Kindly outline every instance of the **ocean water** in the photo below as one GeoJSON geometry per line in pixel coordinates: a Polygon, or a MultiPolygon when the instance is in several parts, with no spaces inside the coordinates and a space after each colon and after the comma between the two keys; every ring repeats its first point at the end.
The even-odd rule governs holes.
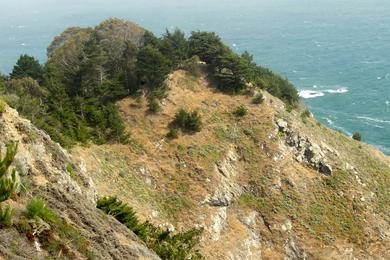
{"type": "Polygon", "coordinates": [[[389,155],[390,152],[390,0],[243,0],[239,1],[225,0],[163,0],[82,0],[0,0],[0,72],[9,73],[18,56],[23,53],[33,55],[44,62],[46,48],[54,36],[70,26],[92,26],[109,17],[125,18],[136,22],[158,34],[167,29],[179,27],[185,31],[200,30],[214,31],[221,35],[224,41],[239,52],[246,50],[251,52],[257,62],[288,78],[296,86],[307,105],[319,120],[331,127],[349,134],[358,131],[362,133],[364,141],[373,144],[389,155]]]}

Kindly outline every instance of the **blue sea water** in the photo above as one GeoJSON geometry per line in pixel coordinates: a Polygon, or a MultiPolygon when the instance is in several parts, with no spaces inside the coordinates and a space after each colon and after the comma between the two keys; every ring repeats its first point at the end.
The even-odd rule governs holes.
{"type": "Polygon", "coordinates": [[[180,0],[104,0],[0,0],[0,72],[9,73],[18,56],[23,53],[33,55],[44,62],[46,48],[54,36],[60,33],[69,26],[92,26],[109,17],[125,18],[136,22],[160,35],[166,28],[181,27],[184,31],[201,30],[214,31],[221,35],[224,41],[239,52],[246,50],[251,52],[257,62],[288,78],[300,90],[305,102],[318,119],[329,126],[349,134],[358,131],[362,133],[364,141],[373,144],[389,155],[390,152],[390,0],[266,0],[180,0]]]}

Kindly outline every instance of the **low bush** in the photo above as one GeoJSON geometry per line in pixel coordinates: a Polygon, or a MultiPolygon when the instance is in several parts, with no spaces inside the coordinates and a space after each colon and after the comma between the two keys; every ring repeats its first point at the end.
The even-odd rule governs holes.
{"type": "Polygon", "coordinates": [[[361,141],[362,139],[361,133],[357,132],[355,132],[352,137],[354,140],[361,141]]]}
{"type": "Polygon", "coordinates": [[[264,100],[264,98],[262,94],[260,93],[259,93],[253,98],[252,103],[255,104],[262,104],[264,100]]]}
{"type": "Polygon", "coordinates": [[[4,227],[11,226],[12,224],[12,218],[15,212],[15,210],[9,206],[4,207],[0,206],[0,227],[4,227]]]}
{"type": "Polygon", "coordinates": [[[2,100],[0,98],[0,115],[5,112],[6,107],[6,103],[2,100]]]}
{"type": "Polygon", "coordinates": [[[248,114],[248,110],[245,106],[241,105],[237,107],[233,112],[234,115],[238,117],[243,117],[247,115],[248,114]]]}
{"type": "Polygon", "coordinates": [[[307,118],[311,117],[311,112],[307,109],[301,113],[301,118],[304,120],[307,118]]]}
{"type": "Polygon", "coordinates": [[[201,117],[197,110],[191,111],[193,112],[188,112],[184,109],[180,109],[175,115],[175,117],[172,123],[173,126],[176,127],[181,128],[183,131],[188,132],[199,132],[202,128],[202,122],[201,117]]]}
{"type": "Polygon", "coordinates": [[[51,209],[47,207],[46,203],[43,199],[39,198],[32,198],[27,203],[25,215],[27,219],[34,219],[39,218],[48,223],[52,223],[56,221],[57,217],[51,209]]]}
{"type": "Polygon", "coordinates": [[[155,113],[159,112],[161,109],[161,107],[157,99],[153,98],[154,99],[150,99],[148,104],[148,108],[150,112],[155,113]]]}
{"type": "Polygon", "coordinates": [[[178,133],[177,129],[173,128],[166,134],[166,137],[171,140],[178,138],[178,133]]]}
{"type": "Polygon", "coordinates": [[[115,217],[119,221],[135,233],[139,238],[145,242],[147,246],[163,259],[173,259],[177,260],[194,259],[204,259],[198,252],[193,250],[194,246],[199,242],[199,238],[202,230],[196,229],[192,229],[186,232],[173,235],[168,231],[154,225],[148,221],[141,223],[135,215],[135,213],[131,207],[120,201],[115,197],[103,197],[97,201],[97,207],[107,214],[115,217]]]}

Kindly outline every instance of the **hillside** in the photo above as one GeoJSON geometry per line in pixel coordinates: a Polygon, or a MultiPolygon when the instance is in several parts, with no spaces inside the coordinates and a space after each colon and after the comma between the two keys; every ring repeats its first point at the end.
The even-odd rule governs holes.
{"type": "Polygon", "coordinates": [[[114,195],[133,206],[141,219],[148,219],[157,224],[171,226],[178,230],[185,230],[194,227],[205,227],[199,249],[207,259],[298,259],[302,258],[339,259],[390,257],[390,227],[388,211],[389,207],[390,160],[380,152],[365,144],[355,141],[341,133],[329,129],[319,123],[310,115],[294,110],[288,113],[284,103],[265,92],[263,104],[257,105],[252,102],[254,93],[232,96],[220,93],[207,79],[206,73],[196,78],[187,72],[178,70],[169,76],[169,96],[161,101],[163,110],[156,114],[151,114],[142,98],[126,98],[118,103],[122,117],[131,135],[130,145],[110,145],[79,147],[72,150],[73,157],[86,168],[100,195],[109,196],[114,195]],[[169,124],[179,108],[196,109],[200,112],[204,126],[200,132],[193,134],[180,133],[177,139],[168,141],[169,124]],[[248,109],[248,114],[240,118],[231,113],[242,104],[248,109]]]}
{"type": "Polygon", "coordinates": [[[154,253],[149,251],[137,237],[114,219],[106,217],[96,207],[97,194],[93,182],[83,169],[73,164],[69,154],[42,131],[33,126],[29,121],[21,118],[15,110],[6,107],[4,112],[0,113],[0,140],[2,155],[4,156],[5,144],[18,142],[18,148],[11,167],[16,170],[20,184],[19,188],[7,201],[0,203],[3,210],[7,204],[14,209],[15,213],[9,226],[4,223],[3,215],[1,218],[0,241],[0,259],[46,259],[51,257],[55,259],[114,259],[121,256],[127,259],[138,258],[159,259],[154,253]],[[45,200],[46,206],[51,214],[40,214],[46,210],[36,210],[36,216],[32,217],[27,214],[35,211],[30,209],[28,204],[37,197],[45,200]]]}
{"type": "Polygon", "coordinates": [[[293,85],[284,78],[256,64],[249,53],[237,54],[222,42],[220,36],[210,32],[194,32],[188,37],[178,29],[158,37],[134,23],[118,19],[110,19],[92,28],[70,28],[54,39],[48,50],[48,61],[42,65],[33,57],[22,54],[10,75],[0,77],[0,224],[0,256],[11,259],[248,259],[390,259],[390,159],[374,148],[319,123],[301,102],[293,85]]]}

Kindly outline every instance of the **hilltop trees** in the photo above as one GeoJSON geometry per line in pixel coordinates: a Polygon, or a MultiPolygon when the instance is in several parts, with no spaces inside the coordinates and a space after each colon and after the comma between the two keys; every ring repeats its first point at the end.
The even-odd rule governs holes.
{"type": "MultiPolygon", "coordinates": [[[[254,86],[264,89],[291,105],[297,102],[298,98],[296,90],[288,81],[257,65],[249,53],[237,54],[224,44],[219,36],[211,32],[192,32],[188,39],[181,30],[167,31],[160,37],[129,22],[116,19],[111,19],[94,28],[70,28],[55,39],[48,49],[48,62],[42,67],[34,57],[21,55],[8,79],[0,75],[0,91],[8,103],[39,127],[47,131],[53,139],[65,146],[70,146],[75,143],[92,141],[98,143],[113,141],[125,141],[127,136],[115,102],[128,95],[135,95],[141,91],[147,95],[150,111],[155,113],[159,112],[159,99],[166,96],[167,87],[165,81],[169,73],[178,68],[184,68],[188,70],[197,70],[193,75],[200,75],[199,63],[206,62],[210,77],[216,81],[219,90],[231,93],[240,93],[250,82],[254,86]]],[[[196,112],[187,117],[198,125],[196,112]]],[[[192,130],[197,131],[197,126],[192,130]]]]}

